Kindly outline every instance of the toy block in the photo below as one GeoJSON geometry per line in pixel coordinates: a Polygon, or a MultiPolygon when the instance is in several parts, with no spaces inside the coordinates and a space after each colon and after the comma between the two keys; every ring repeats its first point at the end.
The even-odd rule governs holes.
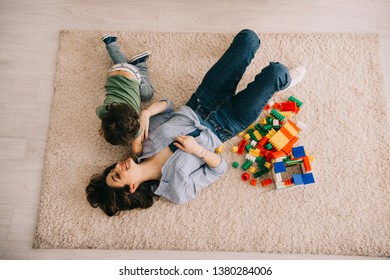
{"type": "Polygon", "coordinates": [[[303,146],[299,146],[297,147],[293,147],[292,150],[292,154],[293,158],[300,158],[306,156],[305,151],[303,146]]]}
{"type": "Polygon", "coordinates": [[[232,150],[233,153],[237,153],[238,149],[238,146],[234,146],[233,145],[232,150]]]}
{"type": "Polygon", "coordinates": [[[287,178],[284,182],[284,185],[287,187],[295,185],[294,184],[292,178],[288,179],[287,178]]]}
{"type": "Polygon", "coordinates": [[[296,124],[290,120],[288,120],[286,124],[283,127],[291,133],[291,135],[296,136],[299,132],[300,130],[296,124]]]}
{"type": "Polygon", "coordinates": [[[272,149],[272,145],[273,144],[269,143],[265,145],[265,149],[270,150],[272,149]]]}
{"type": "Polygon", "coordinates": [[[300,108],[303,104],[302,102],[292,95],[288,98],[289,103],[290,102],[294,102],[298,105],[296,106],[300,108]]]}
{"type": "Polygon", "coordinates": [[[262,136],[258,130],[254,130],[253,132],[254,136],[259,140],[255,140],[258,142],[262,137],[262,136]]]}
{"type": "Polygon", "coordinates": [[[256,129],[257,135],[255,134],[253,129],[249,129],[248,131],[248,135],[249,134],[251,139],[257,142],[258,142],[261,138],[260,131],[259,133],[256,129]],[[260,136],[259,138],[257,137],[260,136]]]}
{"type": "Polygon", "coordinates": [[[218,147],[215,151],[216,153],[221,154],[223,151],[224,147],[223,143],[222,145],[218,147]]]}
{"type": "Polygon", "coordinates": [[[303,168],[305,172],[306,173],[312,170],[310,162],[308,157],[306,155],[303,159],[303,168]]]}
{"type": "Polygon", "coordinates": [[[245,132],[243,131],[238,134],[239,137],[243,137],[245,134],[245,132]]]}
{"type": "Polygon", "coordinates": [[[314,156],[310,155],[311,156],[308,156],[310,162],[314,162],[314,156]]]}
{"type": "Polygon", "coordinates": [[[268,137],[266,138],[270,139],[277,133],[276,130],[272,129],[271,129],[265,137],[268,137]]]}
{"type": "Polygon", "coordinates": [[[276,119],[278,119],[280,121],[284,120],[284,116],[274,109],[272,109],[270,113],[270,115],[276,119]]]}
{"type": "Polygon", "coordinates": [[[252,163],[255,162],[256,158],[256,156],[253,156],[249,154],[248,153],[245,157],[245,159],[250,160],[252,163]]]}
{"type": "Polygon", "coordinates": [[[249,133],[247,133],[242,137],[246,140],[252,139],[251,138],[251,137],[249,133]]]}
{"type": "Polygon", "coordinates": [[[238,162],[233,162],[232,165],[233,168],[238,168],[239,164],[238,162]]]}
{"type": "Polygon", "coordinates": [[[256,162],[257,162],[259,166],[263,166],[266,162],[266,159],[263,157],[260,156],[256,158],[256,162]]]}
{"type": "Polygon", "coordinates": [[[257,146],[257,141],[252,140],[250,144],[251,147],[253,148],[257,146]]]}
{"type": "Polygon", "coordinates": [[[292,114],[292,112],[288,111],[284,111],[282,112],[278,112],[286,118],[290,118],[292,114]]]}
{"type": "Polygon", "coordinates": [[[242,140],[241,140],[240,144],[239,144],[237,153],[239,154],[243,154],[245,147],[247,143],[248,142],[244,139],[242,140]]]}
{"type": "Polygon", "coordinates": [[[242,169],[245,170],[246,170],[254,163],[250,160],[246,160],[244,164],[242,165],[242,169]]]}
{"type": "Polygon", "coordinates": [[[246,170],[253,174],[254,173],[256,172],[256,168],[254,166],[252,166],[250,167],[248,168],[250,169],[246,170]]]}
{"type": "Polygon", "coordinates": [[[264,165],[264,167],[267,167],[265,168],[270,169],[272,165],[270,162],[266,162],[264,165]]]}
{"type": "Polygon", "coordinates": [[[271,117],[267,117],[266,120],[266,124],[270,125],[273,124],[273,120],[275,120],[275,119],[271,117]]]}
{"type": "Polygon", "coordinates": [[[275,119],[273,119],[272,122],[273,127],[278,126],[279,126],[280,123],[279,120],[275,119]]]}
{"type": "Polygon", "coordinates": [[[304,174],[293,174],[292,176],[292,180],[295,186],[296,185],[303,185],[304,183],[303,178],[302,180],[302,175],[304,174]]]}
{"type": "Polygon", "coordinates": [[[260,150],[256,148],[257,149],[250,149],[249,154],[253,156],[258,157],[260,154],[260,150]]]}
{"type": "Polygon", "coordinates": [[[294,102],[289,101],[287,102],[282,102],[281,105],[280,111],[290,111],[295,112],[297,109],[297,104],[294,102]]]}
{"type": "Polygon", "coordinates": [[[288,143],[290,139],[285,136],[282,130],[279,130],[273,137],[269,139],[269,143],[271,143],[273,147],[275,147],[276,150],[279,151],[288,143]]]}
{"type": "Polygon", "coordinates": [[[271,178],[267,178],[267,179],[261,181],[262,188],[263,187],[265,187],[271,184],[273,183],[271,182],[273,182],[271,178]]]}
{"type": "Polygon", "coordinates": [[[267,124],[266,118],[262,118],[260,121],[260,124],[263,125],[267,124]]]}
{"type": "Polygon", "coordinates": [[[262,109],[265,111],[269,110],[271,108],[270,104],[268,104],[262,109]]]}
{"type": "Polygon", "coordinates": [[[281,104],[277,102],[275,102],[273,106],[273,108],[279,110],[281,108],[281,104]]]}
{"type": "Polygon", "coordinates": [[[259,172],[254,173],[254,177],[257,178],[269,172],[270,171],[266,168],[263,168],[258,171],[259,172]]]}
{"type": "Polygon", "coordinates": [[[249,152],[250,149],[252,149],[252,147],[250,143],[248,143],[245,147],[246,152],[249,152]]]}
{"type": "Polygon", "coordinates": [[[301,176],[303,183],[303,184],[307,185],[310,184],[315,183],[314,177],[312,173],[305,173],[307,174],[302,174],[301,176]]]}
{"type": "Polygon", "coordinates": [[[274,159],[282,157],[285,157],[286,155],[283,150],[280,150],[272,153],[272,158],[274,159]]]}
{"type": "Polygon", "coordinates": [[[286,172],[286,168],[284,162],[275,162],[273,165],[273,169],[275,173],[279,173],[286,172]]]}
{"type": "Polygon", "coordinates": [[[248,173],[244,173],[241,175],[241,179],[244,181],[246,181],[250,179],[250,175],[248,173]]]}
{"type": "Polygon", "coordinates": [[[256,179],[252,179],[251,181],[250,179],[250,185],[255,186],[257,185],[257,180],[256,179]]]}

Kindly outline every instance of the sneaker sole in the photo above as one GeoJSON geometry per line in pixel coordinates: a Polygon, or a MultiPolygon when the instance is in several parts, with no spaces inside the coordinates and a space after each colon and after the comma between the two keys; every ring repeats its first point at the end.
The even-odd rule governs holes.
{"type": "Polygon", "coordinates": [[[103,40],[109,37],[117,37],[116,34],[112,33],[108,33],[104,34],[101,38],[101,40],[103,40]]]}
{"type": "Polygon", "coordinates": [[[132,63],[133,61],[137,61],[136,60],[146,56],[151,56],[151,51],[146,51],[144,52],[143,52],[139,54],[136,55],[130,59],[129,63],[132,63]]]}

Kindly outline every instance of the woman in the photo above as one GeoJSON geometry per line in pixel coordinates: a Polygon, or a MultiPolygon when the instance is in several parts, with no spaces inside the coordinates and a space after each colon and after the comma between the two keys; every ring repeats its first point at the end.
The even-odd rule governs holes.
{"type": "Polygon", "coordinates": [[[227,162],[213,151],[221,144],[244,130],[258,118],[262,110],[274,93],[283,90],[296,84],[303,78],[305,71],[303,66],[292,70],[293,82],[287,68],[279,63],[271,63],[261,71],[245,89],[236,94],[236,89],[238,84],[260,45],[260,41],[256,33],[250,30],[243,30],[237,34],[229,48],[210,70],[206,74],[201,84],[185,106],[181,107],[179,111],[173,113],[171,100],[163,100],[155,103],[158,111],[153,112],[154,116],[149,119],[149,137],[143,144],[142,156],[138,159],[130,158],[106,168],[103,173],[92,176],[90,183],[86,189],[88,200],[93,207],[100,207],[107,215],[112,216],[123,210],[138,208],[149,208],[153,203],[153,195],[161,196],[175,203],[184,203],[194,198],[199,191],[212,183],[224,174],[227,168],[227,162]]]}

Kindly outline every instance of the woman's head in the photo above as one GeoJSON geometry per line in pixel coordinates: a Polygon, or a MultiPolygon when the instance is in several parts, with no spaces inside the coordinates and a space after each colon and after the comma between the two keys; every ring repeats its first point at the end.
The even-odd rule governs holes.
{"type": "Polygon", "coordinates": [[[102,118],[102,128],[104,137],[106,141],[113,145],[128,145],[135,137],[140,128],[139,115],[134,108],[126,104],[118,103],[113,103],[106,106],[107,112],[102,118]]]}
{"type": "Polygon", "coordinates": [[[91,206],[95,208],[99,207],[109,216],[117,215],[120,211],[138,208],[149,208],[154,203],[153,193],[157,185],[158,181],[147,181],[140,184],[134,192],[130,192],[130,185],[117,186],[113,187],[107,184],[107,178],[117,164],[113,164],[105,169],[102,174],[96,174],[92,176],[88,185],[86,188],[87,198],[91,206]]]}

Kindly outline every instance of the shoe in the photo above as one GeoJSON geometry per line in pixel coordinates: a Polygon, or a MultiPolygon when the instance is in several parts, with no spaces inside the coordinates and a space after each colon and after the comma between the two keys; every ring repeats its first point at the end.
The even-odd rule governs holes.
{"type": "Polygon", "coordinates": [[[285,89],[279,92],[283,92],[295,86],[301,82],[304,77],[306,73],[306,69],[305,66],[298,66],[298,67],[290,69],[289,68],[289,72],[291,77],[291,82],[289,86],[285,89]]]}
{"type": "Polygon", "coordinates": [[[129,63],[133,65],[137,65],[137,64],[146,62],[150,57],[151,55],[151,51],[146,51],[136,55],[130,59],[129,63]]]}
{"type": "Polygon", "coordinates": [[[102,41],[107,45],[111,43],[116,42],[117,38],[117,36],[115,34],[111,33],[107,33],[101,37],[102,41]]]}

